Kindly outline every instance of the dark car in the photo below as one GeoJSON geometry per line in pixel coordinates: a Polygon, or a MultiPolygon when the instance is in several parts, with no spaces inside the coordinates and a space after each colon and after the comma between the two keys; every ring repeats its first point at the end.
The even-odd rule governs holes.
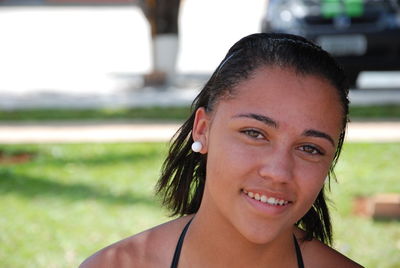
{"type": "Polygon", "coordinates": [[[400,0],[279,0],[269,0],[266,13],[262,20],[262,32],[277,32],[297,34],[313,41],[329,52],[334,56],[344,69],[348,77],[351,86],[355,88],[358,75],[362,71],[369,71],[400,70],[400,0]]]}

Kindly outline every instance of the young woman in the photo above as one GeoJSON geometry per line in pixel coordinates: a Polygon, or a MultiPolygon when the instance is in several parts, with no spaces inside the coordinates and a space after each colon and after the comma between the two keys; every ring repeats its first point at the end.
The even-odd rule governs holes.
{"type": "Polygon", "coordinates": [[[163,195],[164,203],[172,210],[173,214],[181,217],[116,243],[100,251],[85,261],[80,267],[248,267],[361,267],[328,246],[332,239],[330,218],[324,195],[324,187],[328,184],[342,147],[346,127],[348,110],[348,90],[342,71],[327,53],[303,38],[284,34],[254,34],[241,39],[231,49],[193,103],[193,113],[176,134],[163,168],[163,172],[158,184],[158,193],[163,195]]]}

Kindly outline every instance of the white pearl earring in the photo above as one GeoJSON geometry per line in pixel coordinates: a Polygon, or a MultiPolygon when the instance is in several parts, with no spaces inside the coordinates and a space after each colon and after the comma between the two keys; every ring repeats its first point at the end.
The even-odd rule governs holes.
{"type": "Polygon", "coordinates": [[[199,152],[202,150],[202,143],[200,141],[196,141],[192,144],[191,148],[193,151],[198,153],[199,152]]]}

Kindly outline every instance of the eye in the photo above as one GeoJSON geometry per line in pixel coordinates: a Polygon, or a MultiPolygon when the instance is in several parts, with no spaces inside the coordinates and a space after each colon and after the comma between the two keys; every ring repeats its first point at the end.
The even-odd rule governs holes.
{"type": "Polygon", "coordinates": [[[242,130],[241,133],[243,133],[248,136],[255,139],[263,139],[264,137],[264,136],[260,131],[253,129],[244,129],[246,130],[242,130]]]}
{"type": "Polygon", "coordinates": [[[324,154],[321,150],[314,146],[310,145],[303,145],[299,147],[300,150],[308,154],[313,155],[324,155],[324,154]]]}

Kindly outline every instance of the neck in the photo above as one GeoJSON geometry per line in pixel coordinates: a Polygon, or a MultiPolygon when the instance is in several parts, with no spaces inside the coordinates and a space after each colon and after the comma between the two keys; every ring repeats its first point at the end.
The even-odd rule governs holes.
{"type": "Polygon", "coordinates": [[[265,267],[269,266],[284,267],[296,267],[293,237],[293,230],[288,230],[271,241],[264,243],[254,243],[250,241],[235,229],[233,225],[225,218],[220,218],[204,213],[200,209],[193,219],[185,239],[184,247],[182,250],[182,267],[245,267],[250,265],[252,267],[265,267]]]}

